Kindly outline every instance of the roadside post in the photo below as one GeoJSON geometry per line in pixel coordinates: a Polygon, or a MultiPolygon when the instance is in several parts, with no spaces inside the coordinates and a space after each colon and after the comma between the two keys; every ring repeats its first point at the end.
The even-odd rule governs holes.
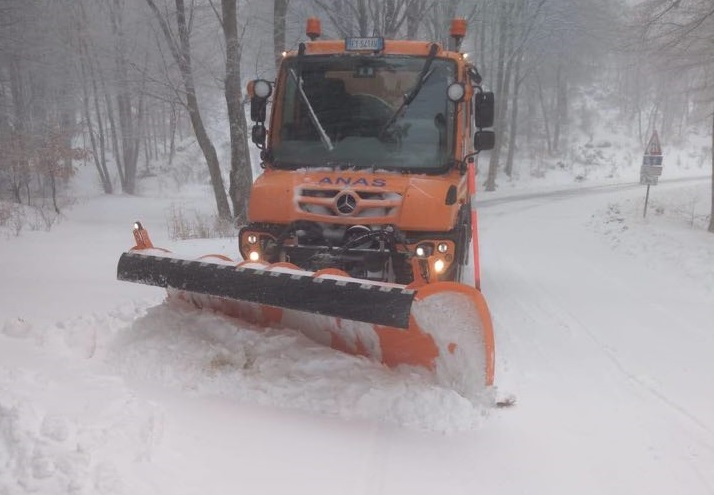
{"type": "Polygon", "coordinates": [[[655,129],[645,150],[642,165],[640,171],[640,184],[647,186],[644,208],[643,213],[643,218],[646,217],[650,191],[650,186],[657,185],[659,176],[661,176],[663,167],[662,164],[663,157],[657,132],[655,129]]]}

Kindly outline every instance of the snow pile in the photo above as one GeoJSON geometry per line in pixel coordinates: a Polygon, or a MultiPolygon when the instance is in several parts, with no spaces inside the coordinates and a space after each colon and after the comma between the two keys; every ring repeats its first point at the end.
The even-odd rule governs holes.
{"type": "Polygon", "coordinates": [[[349,419],[364,419],[395,423],[412,428],[441,431],[468,430],[479,426],[488,409],[472,403],[452,390],[436,386],[420,374],[405,370],[392,371],[363,357],[352,356],[315,344],[297,331],[261,329],[215,314],[201,312],[167,303],[152,308],[122,332],[109,348],[108,359],[111,365],[131,381],[149,382],[195,396],[219,396],[249,403],[314,412],[349,419]]]}
{"type": "Polygon", "coordinates": [[[106,373],[99,364],[71,358],[73,353],[85,354],[88,341],[71,332],[64,335],[57,329],[36,328],[25,321],[12,320],[5,323],[0,334],[4,357],[0,372],[0,490],[3,495],[28,493],[57,494],[109,494],[131,492],[132,488],[126,481],[134,463],[150,459],[154,443],[160,435],[162,416],[156,407],[130,392],[118,377],[106,373]],[[71,346],[56,347],[60,341],[69,342],[71,346]]]}
{"type": "MultiPolygon", "coordinates": [[[[113,402],[101,411],[91,411],[96,415],[91,423],[85,424],[74,414],[63,415],[40,409],[30,401],[0,398],[0,464],[5,469],[0,479],[0,493],[7,495],[26,493],[42,493],[103,494],[124,493],[127,470],[120,468],[111,459],[118,453],[133,452],[134,461],[150,454],[151,438],[155,426],[152,417],[145,418],[146,404],[137,401],[113,402]],[[139,450],[137,445],[146,447],[139,450]]],[[[0,370],[0,383],[10,380],[24,385],[29,392],[38,392],[32,385],[35,380],[45,380],[53,385],[58,384],[45,376],[33,377],[20,375],[9,377],[6,370],[0,370]]]]}
{"type": "Polygon", "coordinates": [[[313,412],[350,420],[368,420],[398,424],[413,429],[445,432],[471,430],[479,427],[489,410],[488,406],[471,402],[450,389],[435,385],[430,377],[410,369],[391,370],[365,358],[348,355],[314,343],[298,332],[287,330],[262,329],[221,315],[189,309],[178,304],[165,303],[147,309],[144,305],[127,304],[104,316],[88,315],[45,327],[33,325],[20,319],[11,319],[4,322],[0,336],[30,344],[63,359],[62,368],[72,361],[78,367],[102,366],[106,373],[151,387],[159,387],[195,397],[221,397],[252,404],[313,412]]]}
{"type": "Polygon", "coordinates": [[[610,203],[606,208],[593,214],[591,222],[592,228],[606,238],[613,249],[639,259],[654,270],[676,271],[707,290],[714,291],[714,245],[711,234],[705,230],[709,222],[710,196],[710,184],[703,183],[697,186],[685,186],[674,189],[660,189],[652,186],[646,217],[644,215],[644,187],[641,199],[627,199],[610,203]]]}

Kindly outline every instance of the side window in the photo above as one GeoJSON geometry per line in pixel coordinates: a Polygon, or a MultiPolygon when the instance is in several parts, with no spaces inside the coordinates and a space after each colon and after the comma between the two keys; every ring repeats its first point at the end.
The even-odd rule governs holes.
{"type": "Polygon", "coordinates": [[[287,82],[285,90],[285,94],[283,99],[283,103],[282,124],[292,124],[297,116],[295,114],[296,110],[295,105],[297,94],[295,82],[289,74],[286,79],[287,82]]]}

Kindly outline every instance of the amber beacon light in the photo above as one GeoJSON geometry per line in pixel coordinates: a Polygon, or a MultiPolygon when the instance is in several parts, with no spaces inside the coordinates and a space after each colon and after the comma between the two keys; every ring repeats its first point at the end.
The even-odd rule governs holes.
{"type": "Polygon", "coordinates": [[[306,26],[306,34],[310,40],[314,41],[321,36],[321,22],[319,18],[315,17],[311,17],[307,19],[306,26]]]}
{"type": "Polygon", "coordinates": [[[462,18],[454,18],[451,22],[450,31],[450,35],[453,39],[455,43],[456,50],[460,50],[461,45],[464,38],[466,34],[467,27],[467,23],[466,19],[462,18]]]}

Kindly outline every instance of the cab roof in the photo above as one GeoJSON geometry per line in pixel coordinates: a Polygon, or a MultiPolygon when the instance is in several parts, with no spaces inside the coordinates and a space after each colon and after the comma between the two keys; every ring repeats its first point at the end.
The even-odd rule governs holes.
{"type": "MultiPolygon", "coordinates": [[[[384,49],[376,52],[367,50],[357,51],[346,51],[344,39],[328,40],[305,41],[305,55],[321,55],[344,54],[348,53],[358,55],[372,54],[391,55],[427,56],[432,43],[438,46],[436,56],[442,58],[449,58],[457,61],[464,61],[464,54],[458,52],[445,50],[440,43],[436,43],[425,41],[397,40],[384,40],[384,49]]],[[[293,57],[297,55],[297,51],[293,50],[286,53],[286,57],[293,57]]]]}

